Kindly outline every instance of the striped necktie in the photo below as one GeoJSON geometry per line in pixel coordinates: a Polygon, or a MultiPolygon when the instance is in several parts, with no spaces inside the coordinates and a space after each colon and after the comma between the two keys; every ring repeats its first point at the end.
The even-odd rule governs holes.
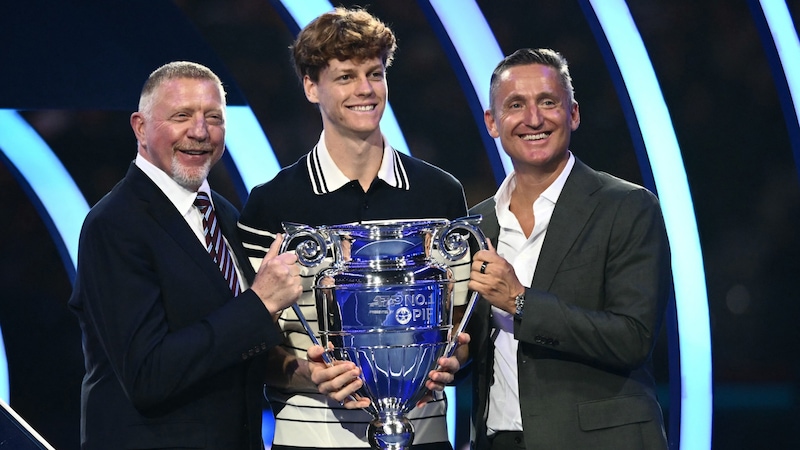
{"type": "Polygon", "coordinates": [[[206,248],[228,283],[229,287],[235,296],[240,293],[240,288],[237,275],[232,258],[223,238],[222,232],[219,228],[215,212],[208,195],[203,192],[198,192],[194,205],[197,207],[203,216],[204,233],[206,244],[206,248]]]}

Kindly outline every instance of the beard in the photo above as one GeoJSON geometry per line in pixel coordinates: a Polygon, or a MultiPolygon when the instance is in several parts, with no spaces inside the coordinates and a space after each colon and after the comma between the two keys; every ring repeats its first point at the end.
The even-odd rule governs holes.
{"type": "Polygon", "coordinates": [[[209,159],[205,164],[199,167],[188,167],[180,163],[176,155],[174,155],[171,164],[172,179],[180,185],[190,191],[196,191],[207,177],[212,167],[212,160],[209,159]]]}

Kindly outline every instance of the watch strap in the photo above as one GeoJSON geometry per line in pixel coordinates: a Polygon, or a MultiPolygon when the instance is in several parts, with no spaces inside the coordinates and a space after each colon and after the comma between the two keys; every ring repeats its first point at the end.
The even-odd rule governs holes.
{"type": "Polygon", "coordinates": [[[519,317],[523,316],[525,297],[525,292],[523,291],[522,293],[517,295],[514,300],[515,304],[515,315],[519,317]]]}

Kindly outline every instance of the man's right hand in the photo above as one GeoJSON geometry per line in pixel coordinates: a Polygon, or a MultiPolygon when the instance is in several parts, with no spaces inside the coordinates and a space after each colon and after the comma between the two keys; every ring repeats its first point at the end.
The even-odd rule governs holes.
{"type": "Polygon", "coordinates": [[[300,269],[296,263],[298,257],[292,252],[278,254],[284,238],[280,233],[273,242],[263,259],[252,284],[251,289],[257,294],[271,314],[276,315],[282,310],[292,305],[302,295],[302,288],[300,274],[300,269]]]}

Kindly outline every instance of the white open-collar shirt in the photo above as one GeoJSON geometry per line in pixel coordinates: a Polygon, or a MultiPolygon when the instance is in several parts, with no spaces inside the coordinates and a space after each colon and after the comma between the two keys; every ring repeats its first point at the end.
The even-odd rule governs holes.
{"type": "MultiPolygon", "coordinates": [[[[520,282],[526,287],[530,287],[548,226],[558,198],[574,165],[575,157],[570,153],[568,161],[562,172],[544,192],[534,201],[533,208],[535,223],[530,236],[526,237],[516,217],[509,209],[511,196],[516,185],[516,173],[512,172],[506,177],[495,195],[496,210],[500,231],[496,247],[498,254],[511,263],[520,282]]],[[[492,319],[494,346],[494,375],[489,394],[489,407],[487,419],[487,429],[490,436],[499,431],[523,431],[519,400],[517,358],[518,341],[514,338],[513,325],[514,316],[505,311],[492,306],[492,319]]]]}

